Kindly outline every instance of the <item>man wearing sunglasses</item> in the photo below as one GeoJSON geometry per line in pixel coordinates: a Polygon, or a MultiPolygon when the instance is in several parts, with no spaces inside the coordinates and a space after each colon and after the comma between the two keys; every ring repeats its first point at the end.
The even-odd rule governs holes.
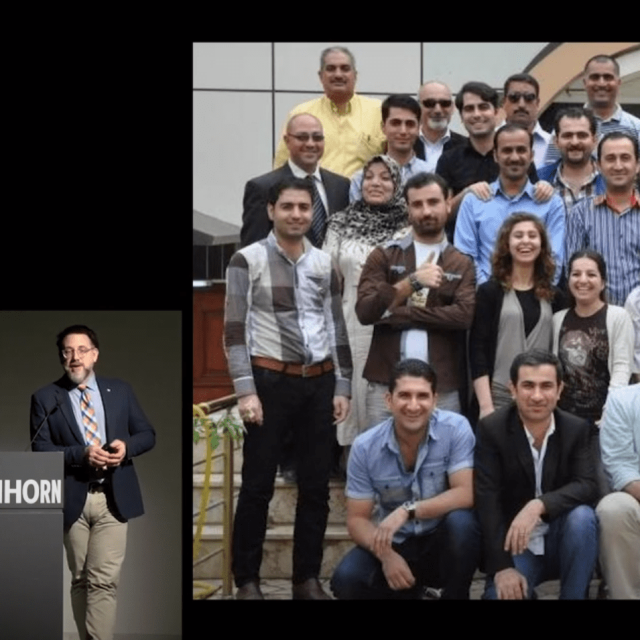
{"type": "Polygon", "coordinates": [[[138,403],[130,386],[123,381],[96,376],[93,370],[99,354],[99,342],[96,333],[85,325],[73,325],[63,330],[57,337],[56,345],[65,376],[32,395],[30,419],[33,451],[62,451],[64,455],[64,544],[71,573],[71,599],[73,612],[80,638],[112,640],[116,610],[116,593],[126,548],[127,520],[144,514],[142,498],[132,459],[150,450],[155,444],[155,432],[138,403]]]}
{"type": "Polygon", "coordinates": [[[451,149],[465,141],[466,137],[450,130],[449,125],[454,109],[453,101],[450,89],[446,84],[436,81],[429,81],[422,85],[419,91],[419,100],[422,110],[419,136],[415,143],[414,148],[417,157],[426,161],[428,166],[427,172],[435,172],[438,160],[444,151],[451,149]]]}
{"type": "Polygon", "coordinates": [[[350,183],[347,178],[319,167],[319,162],[323,155],[325,147],[325,141],[322,123],[313,115],[306,113],[295,115],[288,121],[283,139],[289,154],[289,158],[282,167],[246,182],[243,203],[243,222],[240,236],[242,248],[267,237],[272,227],[267,211],[267,199],[270,188],[284,179],[294,177],[303,178],[311,181],[314,187],[313,220],[307,236],[313,245],[320,248],[323,242],[326,229],[326,221],[331,213],[342,210],[348,205],[350,183]]]}
{"type": "Polygon", "coordinates": [[[552,135],[543,129],[537,119],[540,101],[539,96],[539,84],[534,77],[525,73],[511,75],[504,84],[503,107],[506,117],[506,124],[519,124],[527,128],[533,136],[534,166],[538,168],[543,165],[547,148],[552,135]]]}

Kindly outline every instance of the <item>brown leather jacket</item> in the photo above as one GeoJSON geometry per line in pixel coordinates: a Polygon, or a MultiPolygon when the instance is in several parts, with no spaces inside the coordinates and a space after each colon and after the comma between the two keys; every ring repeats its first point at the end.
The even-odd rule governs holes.
{"type": "Polygon", "coordinates": [[[388,384],[391,369],[400,358],[401,337],[404,330],[418,328],[428,332],[430,362],[438,376],[438,390],[445,392],[460,389],[465,369],[465,331],[472,325],[475,303],[475,270],[471,259],[449,244],[441,254],[438,263],[446,273],[462,276],[458,278],[445,279],[439,289],[430,289],[425,309],[404,304],[395,308],[391,313],[382,318],[395,297],[394,284],[404,279],[416,270],[413,236],[409,234],[401,239],[389,241],[384,245],[373,250],[368,257],[359,280],[356,313],[362,324],[374,324],[374,335],[363,374],[367,381],[388,384]]]}

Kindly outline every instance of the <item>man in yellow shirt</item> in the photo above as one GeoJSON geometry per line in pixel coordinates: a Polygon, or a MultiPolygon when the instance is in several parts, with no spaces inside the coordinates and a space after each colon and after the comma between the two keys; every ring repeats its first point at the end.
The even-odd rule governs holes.
{"type": "MultiPolygon", "coordinates": [[[[321,163],[323,168],[350,178],[357,170],[361,169],[369,158],[383,152],[385,139],[381,127],[381,100],[356,95],[354,91],[357,75],[353,54],[345,47],[332,47],[322,51],[319,75],[325,95],[297,106],[288,114],[287,123],[295,114],[308,113],[318,118],[323,126],[325,138],[325,151],[321,163]]],[[[283,165],[289,156],[285,141],[281,137],[274,160],[274,169],[283,165]]]]}

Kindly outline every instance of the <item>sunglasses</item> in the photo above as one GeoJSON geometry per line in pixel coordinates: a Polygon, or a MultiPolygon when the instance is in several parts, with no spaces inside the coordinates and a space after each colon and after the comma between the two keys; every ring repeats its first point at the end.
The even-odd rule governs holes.
{"type": "Polygon", "coordinates": [[[440,100],[432,99],[426,99],[421,101],[423,106],[428,109],[433,109],[438,103],[442,109],[446,109],[452,106],[452,99],[438,99],[440,100]]]}
{"type": "Polygon", "coordinates": [[[524,99],[526,103],[533,103],[537,98],[535,93],[514,92],[508,94],[507,97],[510,102],[515,104],[519,102],[521,98],[525,98],[524,99]]]}

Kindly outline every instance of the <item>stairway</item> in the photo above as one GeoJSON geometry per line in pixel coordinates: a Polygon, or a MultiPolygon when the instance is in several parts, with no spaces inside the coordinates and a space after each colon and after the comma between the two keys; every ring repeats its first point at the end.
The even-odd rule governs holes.
{"type": "MultiPolygon", "coordinates": [[[[291,577],[292,565],[293,527],[297,495],[297,485],[284,482],[278,475],[275,484],[274,495],[270,503],[261,574],[261,579],[287,579],[291,577]]],[[[321,577],[328,578],[342,558],[353,546],[346,529],[346,511],[343,481],[330,481],[330,512],[325,538],[321,577]]],[[[208,511],[202,535],[200,556],[206,555],[218,547],[222,539],[222,506],[208,511]]],[[[193,577],[197,580],[211,580],[221,578],[221,556],[217,555],[196,566],[193,577]]],[[[211,487],[208,504],[213,504],[222,498],[222,460],[215,460],[211,477],[211,487]]],[[[196,466],[193,475],[193,512],[198,513],[204,478],[204,464],[196,466]]],[[[242,453],[239,448],[234,454],[234,493],[236,502],[241,482],[242,453]]],[[[205,455],[205,444],[201,442],[193,447],[194,462],[203,460],[205,455]]],[[[237,408],[233,409],[237,420],[237,408]]],[[[195,530],[196,516],[193,521],[195,530]]]]}

